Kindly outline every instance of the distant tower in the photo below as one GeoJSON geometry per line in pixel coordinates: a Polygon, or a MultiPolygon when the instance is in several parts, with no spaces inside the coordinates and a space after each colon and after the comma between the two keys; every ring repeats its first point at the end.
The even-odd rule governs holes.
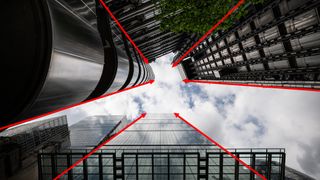
{"type": "Polygon", "coordinates": [[[315,180],[315,179],[303,173],[291,168],[286,166],[285,171],[285,180],[315,180]]]}

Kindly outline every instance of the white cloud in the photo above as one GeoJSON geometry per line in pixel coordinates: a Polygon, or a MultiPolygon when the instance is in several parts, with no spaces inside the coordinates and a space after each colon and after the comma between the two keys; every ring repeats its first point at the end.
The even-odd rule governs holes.
{"type": "MultiPolygon", "coordinates": [[[[178,112],[193,124],[198,127],[218,142],[227,147],[281,147],[286,148],[287,156],[287,165],[320,178],[320,174],[311,169],[307,169],[305,163],[314,163],[320,166],[320,162],[316,162],[308,153],[313,146],[314,141],[320,139],[320,113],[319,109],[320,101],[320,93],[256,88],[215,85],[210,85],[184,84],[181,80],[177,69],[172,69],[170,64],[172,55],[160,58],[156,62],[151,64],[156,76],[156,80],[154,84],[134,89],[74,108],[58,114],[67,113],[72,124],[88,115],[113,114],[126,114],[130,117],[136,117],[143,111],[150,113],[169,113],[178,112]]],[[[320,147],[314,151],[320,151],[320,147]]]]}

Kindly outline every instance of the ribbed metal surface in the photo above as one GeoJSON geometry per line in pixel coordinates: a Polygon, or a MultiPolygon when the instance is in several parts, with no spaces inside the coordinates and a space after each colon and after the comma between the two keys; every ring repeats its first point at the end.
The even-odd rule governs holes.
{"type": "MultiPolygon", "coordinates": [[[[91,26],[92,22],[87,21],[85,17],[89,16],[87,13],[83,18],[82,14],[76,14],[77,10],[75,8],[65,5],[58,1],[48,1],[49,11],[51,19],[53,35],[52,44],[52,52],[47,76],[39,95],[30,107],[22,117],[28,117],[36,115],[76,103],[83,101],[89,96],[96,86],[101,76],[104,63],[104,55],[103,48],[99,33],[95,26],[91,26]]],[[[87,7],[83,4],[82,9],[87,7]]]]}
{"type": "Polygon", "coordinates": [[[3,4],[9,9],[17,10],[13,17],[9,11],[1,11],[8,25],[4,29],[7,35],[3,42],[8,45],[2,62],[1,69],[9,78],[4,79],[5,86],[1,106],[0,116],[7,118],[0,121],[0,126],[16,121],[35,116],[69,106],[96,97],[140,84],[151,78],[146,76],[148,71],[153,71],[146,66],[135,50],[114,23],[109,23],[110,18],[104,9],[96,8],[95,0],[41,0],[37,1],[27,0],[14,0],[3,4]],[[18,3],[22,7],[16,8],[18,3]],[[128,44],[126,49],[124,43],[128,44]]]}

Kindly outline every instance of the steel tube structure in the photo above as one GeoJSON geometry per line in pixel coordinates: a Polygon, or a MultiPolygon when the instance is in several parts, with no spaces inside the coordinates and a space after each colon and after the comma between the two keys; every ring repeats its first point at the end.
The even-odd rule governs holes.
{"type": "Polygon", "coordinates": [[[109,15],[93,0],[86,0],[74,2],[62,0],[13,0],[4,2],[1,15],[5,20],[3,29],[6,35],[2,41],[5,46],[3,61],[1,63],[1,70],[4,74],[1,100],[0,124],[1,126],[55,110],[126,88],[154,79],[154,75],[151,68],[145,64],[121,33],[114,33],[119,31],[114,23],[110,22],[109,15]]]}

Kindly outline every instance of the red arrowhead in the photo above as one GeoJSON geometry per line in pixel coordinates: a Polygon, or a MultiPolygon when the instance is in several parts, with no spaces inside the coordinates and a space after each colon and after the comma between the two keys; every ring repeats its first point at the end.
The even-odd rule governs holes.
{"type": "Polygon", "coordinates": [[[149,83],[151,84],[156,80],[149,80],[149,83]]]}
{"type": "Polygon", "coordinates": [[[147,64],[149,64],[149,60],[147,58],[143,58],[143,61],[147,64]]]}
{"type": "Polygon", "coordinates": [[[175,117],[179,117],[179,113],[174,113],[175,117]]]}
{"type": "Polygon", "coordinates": [[[172,66],[172,68],[176,67],[177,65],[175,62],[172,66]]]}
{"type": "Polygon", "coordinates": [[[146,117],[146,114],[148,113],[142,113],[141,116],[142,118],[146,117]]]}
{"type": "Polygon", "coordinates": [[[188,83],[192,81],[188,79],[184,79],[183,82],[188,83]]]}

